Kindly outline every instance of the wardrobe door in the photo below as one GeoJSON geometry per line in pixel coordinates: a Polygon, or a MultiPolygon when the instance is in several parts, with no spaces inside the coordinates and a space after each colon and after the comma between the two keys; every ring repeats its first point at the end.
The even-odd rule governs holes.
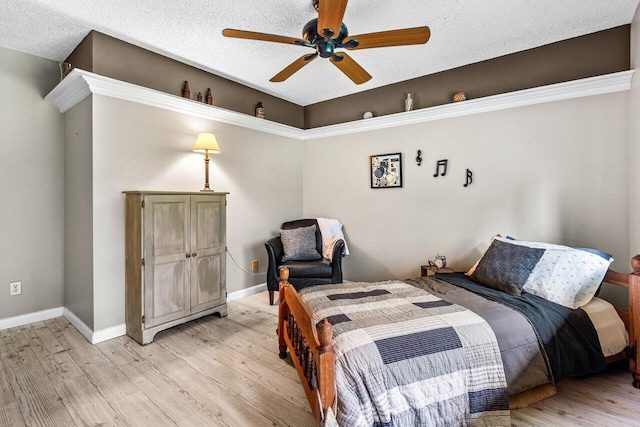
{"type": "Polygon", "coordinates": [[[189,272],[189,263],[191,259],[190,243],[190,197],[178,195],[146,195],[145,199],[144,216],[144,253],[145,265],[144,269],[145,327],[148,328],[186,316],[190,313],[189,272]]]}
{"type": "Polygon", "coordinates": [[[191,312],[195,313],[225,303],[226,299],[225,266],[226,245],[225,222],[225,196],[195,195],[191,197],[191,246],[192,250],[191,263],[191,312]]]}

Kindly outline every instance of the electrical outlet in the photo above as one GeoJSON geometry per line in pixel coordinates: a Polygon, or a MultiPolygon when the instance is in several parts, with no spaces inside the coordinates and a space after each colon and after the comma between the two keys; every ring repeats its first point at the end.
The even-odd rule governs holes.
{"type": "Polygon", "coordinates": [[[259,268],[259,265],[258,260],[253,260],[252,263],[252,270],[253,272],[257,272],[259,268]]]}
{"type": "Polygon", "coordinates": [[[10,295],[13,296],[21,294],[21,282],[17,281],[19,282],[11,282],[10,285],[10,295]]]}

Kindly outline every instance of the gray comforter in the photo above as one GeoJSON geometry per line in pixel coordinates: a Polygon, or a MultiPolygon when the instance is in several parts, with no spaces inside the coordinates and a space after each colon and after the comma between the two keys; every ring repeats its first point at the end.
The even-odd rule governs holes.
{"type": "Polygon", "coordinates": [[[469,309],[487,321],[497,338],[510,395],[516,394],[530,389],[539,385],[551,382],[551,377],[538,340],[535,330],[524,315],[501,304],[487,299],[461,288],[443,281],[428,277],[405,280],[409,284],[426,290],[442,299],[469,309]]]}
{"type": "Polygon", "coordinates": [[[350,283],[306,288],[300,291],[301,297],[310,310],[315,323],[326,317],[334,326],[333,346],[336,353],[337,418],[340,425],[352,427],[367,426],[466,426],[509,426],[508,393],[498,342],[489,324],[480,316],[462,306],[438,298],[433,292],[400,281],[371,283],[350,283]]]}

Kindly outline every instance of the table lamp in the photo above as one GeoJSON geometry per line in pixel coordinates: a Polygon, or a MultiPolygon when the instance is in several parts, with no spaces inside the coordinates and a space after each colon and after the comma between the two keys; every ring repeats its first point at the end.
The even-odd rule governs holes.
{"type": "Polygon", "coordinates": [[[209,181],[209,169],[210,153],[219,153],[220,151],[217,141],[213,133],[200,133],[198,136],[193,149],[194,152],[205,152],[205,183],[204,188],[199,191],[206,192],[210,192],[214,191],[210,188],[209,181]]]}

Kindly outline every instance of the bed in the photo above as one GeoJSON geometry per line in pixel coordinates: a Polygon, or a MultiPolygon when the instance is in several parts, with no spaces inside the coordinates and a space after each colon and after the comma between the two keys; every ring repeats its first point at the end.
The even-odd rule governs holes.
{"type": "MultiPolygon", "coordinates": [[[[340,342],[341,333],[347,329],[349,312],[337,311],[326,303],[327,299],[339,300],[364,297],[373,304],[376,298],[389,299],[380,292],[397,292],[408,304],[384,308],[390,316],[408,316],[424,316],[423,311],[431,311],[448,319],[453,318],[447,310],[460,311],[464,324],[475,324],[479,316],[495,330],[496,344],[476,343],[477,348],[464,350],[472,354],[499,353],[492,361],[478,362],[477,371],[471,376],[492,394],[479,394],[480,402],[492,402],[491,410],[479,408],[479,425],[508,425],[508,410],[526,406],[555,394],[555,383],[567,376],[581,375],[602,371],[610,363],[628,358],[634,387],[640,388],[640,368],[637,364],[639,353],[636,343],[640,342],[640,257],[636,257],[632,263],[634,274],[625,274],[608,270],[604,280],[608,283],[629,289],[629,311],[623,311],[598,298],[593,298],[582,310],[593,326],[595,338],[581,344],[586,356],[572,359],[568,364],[563,359],[564,350],[551,347],[534,333],[512,333],[505,340],[505,334],[499,329],[527,328],[530,319],[521,319],[521,313],[489,298],[491,304],[485,305],[481,297],[450,282],[464,281],[464,275],[439,275],[400,282],[387,282],[376,284],[350,284],[315,287],[297,292],[288,282],[288,270],[281,269],[278,333],[280,357],[284,359],[289,351],[317,422],[321,423],[330,408],[333,414],[337,408],[336,392],[341,393],[341,404],[362,393],[361,388],[372,394],[373,408],[347,407],[349,412],[358,413],[350,424],[375,425],[365,412],[373,410],[379,414],[385,412],[385,404],[370,390],[375,389],[375,375],[363,385],[354,386],[353,393],[337,386],[336,377],[343,378],[352,374],[345,371],[345,366],[358,365],[360,361],[350,363],[343,360],[344,342],[340,342]],[[597,341],[600,356],[589,354],[589,347],[594,347],[593,340],[597,341]],[[510,320],[500,326],[495,319],[506,317],[510,320]],[[491,374],[503,370],[503,380],[491,374]],[[499,367],[495,362],[496,357],[503,361],[499,367]]],[[[385,338],[389,328],[376,328],[371,329],[396,349],[406,344],[385,338]]],[[[440,405],[436,413],[447,414],[447,407],[459,405],[457,401],[429,402],[429,405],[440,405]]],[[[419,377],[415,384],[426,384],[433,382],[433,378],[419,377]]],[[[480,328],[466,334],[473,337],[486,334],[480,328]]],[[[472,384],[467,396],[479,396],[472,384]]],[[[557,324],[574,323],[574,319],[565,318],[557,324]]],[[[438,378],[457,374],[455,369],[438,378]]],[[[425,399],[423,393],[410,399],[425,399]]],[[[412,323],[403,319],[403,328],[412,323]]],[[[464,423],[474,424],[473,419],[465,419],[464,423]]],[[[403,367],[404,371],[419,369],[403,367]]],[[[424,350],[425,354],[434,350],[424,350]]],[[[354,341],[352,332],[350,342],[354,341]]]]}

